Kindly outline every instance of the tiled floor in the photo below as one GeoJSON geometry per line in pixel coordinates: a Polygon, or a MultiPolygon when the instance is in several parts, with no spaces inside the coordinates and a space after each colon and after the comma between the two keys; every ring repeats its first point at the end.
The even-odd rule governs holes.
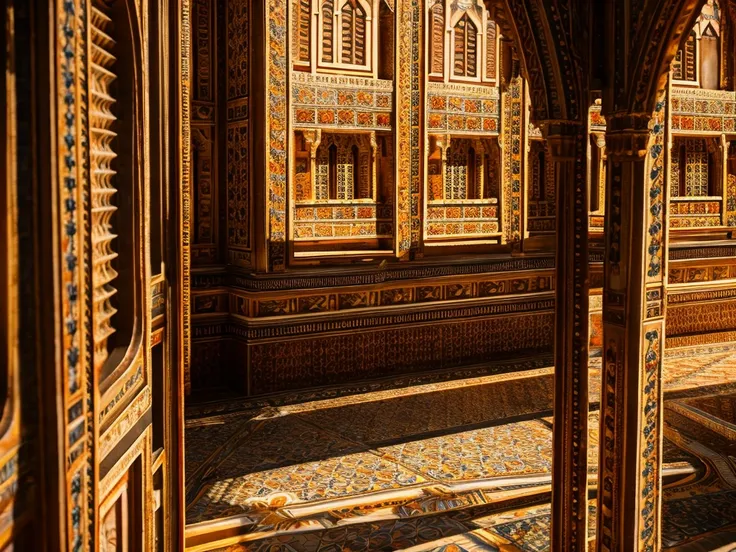
{"type": "MultiPolygon", "coordinates": [[[[476,377],[453,379],[447,373],[416,377],[417,385],[403,386],[387,381],[371,385],[369,392],[342,394],[340,388],[313,392],[306,403],[284,396],[243,404],[200,409],[201,417],[187,421],[188,534],[206,535],[211,526],[228,529],[212,533],[213,550],[244,540],[232,550],[306,551],[389,550],[492,550],[497,549],[536,552],[548,549],[549,493],[552,453],[552,370],[527,362],[523,368],[494,366],[476,377]]],[[[691,533],[715,531],[723,527],[712,516],[719,511],[736,524],[736,512],[725,506],[713,511],[704,500],[711,495],[715,504],[735,498],[718,469],[702,469],[702,454],[691,434],[697,431],[687,409],[695,400],[704,414],[729,419],[735,402],[717,398],[736,390],[731,374],[736,368],[736,353],[722,347],[702,351],[673,351],[666,364],[664,378],[669,407],[665,465],[692,474],[681,490],[667,490],[668,546],[698,536],[691,533]],[[701,514],[698,523],[687,524],[695,510],[701,514]]],[[[593,478],[598,458],[598,412],[593,410],[590,419],[589,462],[593,478]]],[[[599,395],[597,360],[592,360],[591,395],[595,404],[599,395]]],[[[705,459],[709,465],[720,460],[705,459]]]]}

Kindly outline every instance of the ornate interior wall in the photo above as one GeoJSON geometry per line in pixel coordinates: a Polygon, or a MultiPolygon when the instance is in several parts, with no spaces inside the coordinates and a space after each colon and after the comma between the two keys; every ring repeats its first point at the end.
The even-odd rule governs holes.
{"type": "Polygon", "coordinates": [[[0,266],[2,350],[0,456],[0,550],[173,550],[180,536],[181,416],[183,389],[178,367],[186,354],[185,292],[186,215],[178,188],[188,184],[182,167],[188,146],[180,148],[179,114],[186,120],[182,90],[175,83],[189,76],[180,66],[182,47],[179,15],[184,7],[175,1],[83,0],[7,2],[2,3],[3,28],[2,127],[3,152],[0,204],[4,215],[0,237],[0,266]]]}
{"type": "MultiPolygon", "coordinates": [[[[474,364],[500,354],[551,351],[556,181],[550,155],[541,131],[530,123],[531,102],[514,49],[482,2],[358,3],[356,9],[372,15],[362,33],[373,42],[342,46],[340,5],[306,1],[262,8],[245,0],[199,0],[193,13],[193,174],[195,221],[192,286],[193,358],[188,390],[233,389],[254,394],[383,376],[398,372],[474,364]],[[361,65],[349,62],[356,46],[362,52],[361,65]],[[270,130],[263,134],[248,132],[254,123],[270,130]]],[[[727,289],[736,277],[732,246],[726,244],[736,220],[729,153],[735,101],[726,48],[719,46],[715,55],[721,73],[716,91],[704,88],[699,77],[713,55],[701,42],[716,33],[720,42],[732,40],[726,16],[707,26],[705,15],[675,61],[667,104],[668,175],[682,175],[668,201],[670,221],[668,340],[673,344],[694,344],[705,339],[700,333],[736,331],[729,314],[736,306],[727,289]],[[700,313],[697,324],[687,320],[694,311],[700,313]]],[[[591,346],[600,347],[604,203],[606,174],[605,119],[601,114],[600,94],[592,94],[588,126],[589,190],[590,196],[591,346]]]]}

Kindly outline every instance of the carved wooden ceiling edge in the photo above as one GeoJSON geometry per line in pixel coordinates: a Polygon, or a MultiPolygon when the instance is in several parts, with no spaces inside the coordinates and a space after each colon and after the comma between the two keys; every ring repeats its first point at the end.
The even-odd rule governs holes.
{"type": "Polygon", "coordinates": [[[485,0],[490,10],[495,7],[495,17],[503,33],[511,37],[520,55],[522,67],[529,83],[532,102],[532,119],[536,122],[548,120],[575,120],[582,117],[581,100],[581,58],[570,48],[573,23],[570,19],[570,11],[567,1],[561,9],[559,0],[542,1],[538,0],[526,0],[522,2],[507,0],[485,0]],[[551,40],[553,36],[564,37],[559,41],[551,40]],[[551,18],[554,22],[554,30],[549,23],[551,18]]]}
{"type": "Polygon", "coordinates": [[[647,4],[643,21],[650,21],[646,28],[641,28],[634,41],[631,58],[637,64],[629,71],[631,87],[627,92],[626,106],[631,113],[653,112],[656,100],[656,92],[665,84],[671,63],[687,30],[692,28],[706,0],[656,0],[647,4]]]}

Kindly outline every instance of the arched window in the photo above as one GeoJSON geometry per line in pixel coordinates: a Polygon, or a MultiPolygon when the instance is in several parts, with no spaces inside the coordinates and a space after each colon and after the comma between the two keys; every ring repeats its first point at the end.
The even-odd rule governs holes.
{"type": "Polygon", "coordinates": [[[445,32],[445,13],[444,0],[436,0],[430,9],[430,26],[429,49],[430,73],[440,75],[444,74],[444,54],[445,32]]]}
{"type": "Polygon", "coordinates": [[[455,36],[454,43],[454,76],[475,78],[477,76],[478,64],[478,30],[469,16],[465,13],[457,22],[454,27],[454,32],[455,36]]]}
{"type": "Polygon", "coordinates": [[[341,10],[342,16],[342,50],[341,59],[342,63],[356,65],[366,65],[366,47],[367,15],[365,11],[357,0],[347,0],[343,5],[341,10]]]}
{"type": "Polygon", "coordinates": [[[431,79],[435,81],[467,80],[494,85],[498,75],[498,49],[499,29],[482,0],[427,0],[425,45],[427,65],[426,69],[431,79]]]}
{"type": "Polygon", "coordinates": [[[89,113],[91,233],[92,281],[93,295],[92,318],[94,346],[94,366],[99,371],[103,389],[106,381],[114,381],[113,375],[122,365],[136,335],[135,325],[140,322],[139,312],[144,308],[140,277],[143,260],[141,252],[143,236],[140,230],[142,187],[142,150],[139,138],[142,121],[137,86],[140,81],[137,77],[141,67],[141,37],[131,22],[137,21],[130,0],[93,0],[90,12],[90,67],[89,74],[90,106],[89,113]]]}
{"type": "Polygon", "coordinates": [[[672,76],[674,80],[695,82],[696,78],[696,38],[694,30],[688,37],[682,49],[678,50],[672,65],[672,76]]]}
{"type": "Polygon", "coordinates": [[[311,13],[310,4],[310,0],[292,0],[292,52],[293,60],[297,63],[304,64],[308,64],[310,60],[311,13]]]}
{"type": "Polygon", "coordinates": [[[496,80],[496,37],[497,39],[496,22],[489,18],[488,17],[486,27],[486,77],[490,80],[496,80]]]}
{"type": "Polygon", "coordinates": [[[335,40],[334,33],[334,0],[323,0],[321,12],[322,20],[322,62],[327,63],[333,63],[334,59],[334,44],[335,40]]]}
{"type": "Polygon", "coordinates": [[[392,80],[394,76],[395,31],[395,15],[393,10],[386,0],[380,0],[379,17],[378,52],[379,57],[378,62],[378,79],[392,80]]]}
{"type": "Polygon", "coordinates": [[[701,36],[700,43],[700,80],[701,88],[705,89],[716,90],[720,89],[720,49],[718,32],[713,24],[708,24],[705,28],[701,36]]]}

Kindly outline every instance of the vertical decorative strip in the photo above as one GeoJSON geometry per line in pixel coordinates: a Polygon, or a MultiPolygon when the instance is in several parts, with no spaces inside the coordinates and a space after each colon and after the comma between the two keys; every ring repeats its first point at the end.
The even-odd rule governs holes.
{"type": "Polygon", "coordinates": [[[94,510],[87,501],[93,500],[93,490],[88,487],[91,468],[88,447],[88,430],[91,412],[91,351],[87,346],[86,334],[92,331],[88,323],[89,298],[87,293],[90,288],[84,270],[89,267],[90,251],[84,239],[88,197],[87,170],[88,166],[87,103],[86,85],[87,7],[83,0],[64,0],[58,3],[59,30],[57,47],[58,57],[57,75],[58,99],[58,156],[61,290],[62,326],[63,405],[67,424],[64,444],[67,472],[67,523],[68,549],[75,552],[87,549],[94,544],[87,525],[94,510]]]}
{"type": "Polygon", "coordinates": [[[250,38],[250,19],[249,0],[228,0],[226,12],[227,74],[226,90],[227,106],[226,152],[228,241],[228,263],[247,268],[251,267],[252,261],[251,228],[252,223],[251,214],[252,199],[250,182],[249,119],[249,86],[250,64],[249,56],[250,38]]]}
{"type": "Polygon", "coordinates": [[[397,32],[397,68],[395,86],[396,94],[395,139],[397,156],[396,161],[397,180],[396,191],[396,254],[400,259],[407,260],[411,246],[413,174],[415,168],[412,157],[416,154],[418,164],[418,115],[412,105],[414,86],[414,80],[412,72],[413,63],[414,31],[412,27],[414,17],[412,3],[408,2],[396,2],[397,32]]]}
{"type": "Polygon", "coordinates": [[[181,153],[179,159],[180,180],[179,215],[181,250],[179,262],[180,278],[179,284],[179,318],[182,335],[179,344],[183,375],[182,390],[187,397],[191,391],[191,307],[190,303],[191,285],[190,275],[191,265],[191,132],[190,91],[191,69],[190,65],[191,47],[190,0],[180,0],[181,13],[180,20],[180,42],[179,46],[180,66],[180,92],[179,103],[180,115],[180,134],[181,153]]]}
{"type": "Polygon", "coordinates": [[[736,227],[736,174],[729,173],[727,176],[726,192],[727,196],[726,203],[726,225],[730,227],[736,227]]]}
{"type": "Polygon", "coordinates": [[[422,229],[421,222],[421,215],[422,209],[420,192],[422,188],[421,175],[421,130],[420,126],[422,99],[421,53],[423,32],[422,2],[418,0],[412,0],[412,34],[411,83],[412,104],[411,119],[411,248],[416,251],[414,257],[421,258],[422,254],[419,249],[422,229]]]}
{"type": "MultiPolygon", "coordinates": [[[[193,193],[196,198],[196,229],[193,235],[194,246],[193,263],[200,265],[213,264],[219,260],[217,218],[218,208],[217,193],[218,187],[216,183],[219,172],[218,158],[219,142],[216,127],[218,109],[217,78],[216,18],[217,6],[213,0],[196,0],[194,5],[192,27],[192,47],[195,71],[193,75],[194,82],[192,87],[193,141],[192,147],[196,153],[192,159],[193,193]]],[[[242,35],[247,41],[247,33],[241,32],[238,36],[242,35]]],[[[232,220],[238,219],[230,213],[232,220]]],[[[236,215],[242,216],[239,210],[236,215]]]]}
{"type": "Polygon", "coordinates": [[[641,349],[643,353],[639,377],[641,426],[639,450],[639,518],[638,539],[640,552],[653,552],[660,549],[661,473],[661,434],[662,414],[660,405],[662,400],[661,380],[665,330],[664,313],[664,294],[666,246],[667,237],[665,204],[666,200],[665,177],[667,173],[665,159],[665,136],[667,95],[666,88],[658,91],[655,111],[649,125],[650,139],[645,174],[649,202],[645,216],[647,226],[645,260],[645,278],[646,286],[644,292],[642,340],[641,349]]]}
{"type": "MultiPolygon", "coordinates": [[[[91,27],[89,23],[89,14],[93,7],[85,0],[80,0],[80,36],[84,37],[79,50],[81,64],[79,93],[80,151],[81,165],[79,174],[84,210],[83,241],[84,291],[85,307],[83,317],[85,331],[84,338],[86,390],[84,401],[86,422],[83,431],[80,427],[76,430],[85,432],[86,444],[78,447],[87,446],[85,483],[87,496],[87,550],[95,550],[96,537],[95,524],[97,492],[96,477],[97,469],[95,451],[96,425],[94,400],[96,376],[94,358],[95,342],[93,311],[95,298],[93,284],[93,234],[91,228],[92,213],[90,159],[91,148],[90,137],[90,70],[92,62],[88,55],[91,49],[91,27]]],[[[68,407],[68,420],[76,409],[80,401],[68,407]]]]}
{"type": "Polygon", "coordinates": [[[658,98],[654,114],[650,122],[651,144],[649,151],[649,170],[645,176],[649,181],[648,233],[649,238],[647,250],[648,261],[647,276],[647,282],[662,281],[662,267],[665,250],[664,249],[664,188],[665,182],[664,149],[666,91],[662,90],[658,98]]]}
{"type": "Polygon", "coordinates": [[[267,9],[266,80],[266,133],[268,144],[266,154],[266,186],[268,265],[270,271],[283,271],[286,265],[286,191],[287,169],[288,94],[287,87],[287,28],[288,24],[287,13],[288,2],[281,0],[268,0],[267,9]]]}
{"type": "MultiPolygon", "coordinates": [[[[503,104],[502,139],[504,147],[504,163],[503,196],[506,207],[503,213],[504,240],[508,243],[517,244],[521,239],[522,176],[522,138],[523,116],[523,81],[520,75],[516,74],[507,85],[503,97],[503,104]]],[[[514,64],[518,69],[518,60],[514,60],[514,64]]]]}
{"type": "Polygon", "coordinates": [[[658,545],[660,500],[660,465],[661,447],[659,414],[661,395],[660,390],[663,344],[661,330],[653,329],[645,333],[643,372],[642,377],[643,392],[641,402],[642,429],[640,439],[640,474],[639,491],[640,495],[639,548],[640,552],[653,552],[660,549],[658,545]]]}

